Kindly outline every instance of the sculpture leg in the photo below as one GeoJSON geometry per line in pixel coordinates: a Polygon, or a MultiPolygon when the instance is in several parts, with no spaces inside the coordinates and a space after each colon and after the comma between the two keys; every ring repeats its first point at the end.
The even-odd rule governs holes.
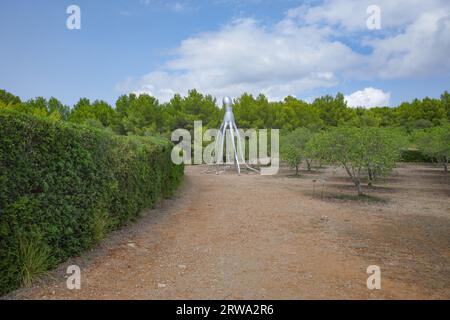
{"type": "Polygon", "coordinates": [[[245,156],[243,152],[242,143],[241,137],[238,129],[235,123],[233,123],[233,125],[236,131],[237,139],[237,144],[241,159],[241,160],[244,164],[246,163],[245,156]]]}
{"type": "MultiPolygon", "coordinates": [[[[238,139],[238,146],[240,151],[241,157],[242,160],[247,169],[251,170],[257,173],[259,173],[259,171],[249,166],[246,162],[244,153],[242,147],[242,141],[236,124],[234,122],[234,127],[237,133],[238,139]]],[[[250,159],[249,160],[250,162],[250,159]]]]}
{"type": "Polygon", "coordinates": [[[223,156],[225,140],[226,136],[226,132],[228,124],[229,123],[224,123],[221,132],[221,139],[219,143],[220,145],[218,156],[218,165],[222,163],[223,163],[223,156]]]}
{"type": "Polygon", "coordinates": [[[218,129],[217,135],[215,141],[214,158],[216,165],[219,161],[219,147],[221,144],[222,130],[224,126],[224,123],[222,123],[219,130],[218,129]]]}
{"type": "MultiPolygon", "coordinates": [[[[234,153],[235,159],[237,165],[238,171],[239,176],[240,174],[240,165],[238,157],[238,153],[234,139],[233,129],[234,131],[234,129],[231,123],[230,124],[230,131],[232,144],[234,153]]],[[[239,135],[238,131],[237,134],[239,135]]]]}
{"type": "Polygon", "coordinates": [[[216,172],[217,176],[219,173],[219,169],[221,162],[222,152],[220,148],[220,146],[222,146],[223,135],[222,133],[224,125],[223,122],[217,134],[216,142],[215,155],[216,172]]]}

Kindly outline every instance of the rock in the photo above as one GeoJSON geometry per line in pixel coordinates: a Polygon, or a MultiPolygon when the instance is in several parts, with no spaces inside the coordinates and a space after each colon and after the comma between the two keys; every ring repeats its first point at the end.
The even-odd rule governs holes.
{"type": "Polygon", "coordinates": [[[128,246],[134,248],[136,248],[136,244],[134,243],[128,243],[128,246]]]}
{"type": "Polygon", "coordinates": [[[186,267],[186,265],[182,264],[178,265],[178,268],[183,269],[187,268],[186,267]]]}
{"type": "Polygon", "coordinates": [[[160,283],[158,283],[158,288],[166,288],[166,284],[160,283]]]}

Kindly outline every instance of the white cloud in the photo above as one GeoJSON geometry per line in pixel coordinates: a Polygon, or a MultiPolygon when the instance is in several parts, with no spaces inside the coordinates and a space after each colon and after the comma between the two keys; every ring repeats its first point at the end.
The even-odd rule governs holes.
{"type": "Polygon", "coordinates": [[[154,0],[140,0],[140,4],[149,7],[161,8],[165,8],[174,11],[178,13],[181,12],[188,10],[194,9],[195,8],[191,6],[190,0],[178,1],[155,0],[154,0]]]}
{"type": "Polygon", "coordinates": [[[378,75],[382,78],[394,78],[405,77],[413,75],[418,76],[432,74],[447,73],[450,69],[450,61],[449,57],[450,49],[450,9],[447,11],[444,10],[431,12],[425,12],[415,21],[406,27],[404,32],[386,38],[369,41],[369,44],[373,46],[374,50],[370,64],[371,69],[378,70],[378,75]]]}
{"type": "Polygon", "coordinates": [[[290,94],[314,89],[320,87],[329,87],[337,84],[336,72],[344,71],[361,58],[341,42],[330,42],[326,40],[327,31],[313,27],[299,29],[285,20],[271,30],[251,19],[236,20],[217,32],[204,33],[184,40],[176,51],[176,57],[168,61],[165,66],[137,79],[131,79],[118,85],[118,89],[125,92],[130,91],[148,92],[164,101],[170,99],[173,91],[185,94],[191,87],[216,96],[229,95],[236,96],[246,92],[256,94],[263,93],[272,99],[278,99],[290,94]]]}
{"type": "MultiPolygon", "coordinates": [[[[336,86],[343,77],[350,81],[355,78],[369,80],[433,75],[450,71],[450,2],[442,0],[421,1],[417,0],[377,0],[382,16],[382,30],[377,33],[366,29],[367,7],[372,1],[328,0],[319,5],[301,6],[288,11],[283,19],[273,26],[268,26],[252,19],[235,20],[217,31],[198,34],[182,41],[172,57],[160,68],[143,76],[131,78],[117,85],[118,90],[124,92],[148,92],[163,101],[169,100],[175,92],[186,94],[188,90],[194,88],[217,97],[225,95],[237,96],[245,92],[255,94],[264,93],[271,99],[279,99],[291,94],[300,95],[314,89],[336,86]],[[372,53],[361,54],[347,45],[345,39],[357,44],[372,47],[372,53]]],[[[360,93],[365,94],[369,107],[375,93],[367,88],[360,93]]]]}
{"type": "Polygon", "coordinates": [[[367,108],[389,106],[390,104],[390,93],[387,93],[379,89],[374,88],[370,87],[363,90],[355,92],[348,96],[344,96],[348,106],[353,107],[362,107],[367,108]]]}
{"type": "Polygon", "coordinates": [[[305,24],[309,25],[314,24],[319,24],[337,27],[348,32],[367,31],[366,21],[368,17],[366,10],[369,6],[374,5],[380,7],[381,11],[382,29],[402,28],[414,22],[423,12],[433,12],[445,10],[449,11],[449,5],[448,0],[393,0],[325,0],[322,4],[313,6],[305,5],[289,10],[287,16],[293,19],[299,19],[305,24]]]}

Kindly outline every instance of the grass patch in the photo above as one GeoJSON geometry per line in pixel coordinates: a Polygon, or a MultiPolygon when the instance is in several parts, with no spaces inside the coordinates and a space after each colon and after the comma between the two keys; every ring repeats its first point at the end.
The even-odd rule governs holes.
{"type": "Polygon", "coordinates": [[[108,231],[110,218],[106,212],[101,210],[97,210],[93,215],[91,225],[92,235],[94,243],[98,243],[102,241],[105,237],[108,231]]]}
{"type": "Polygon", "coordinates": [[[18,265],[23,286],[30,287],[34,280],[45,273],[51,264],[51,252],[47,246],[38,241],[33,241],[23,238],[19,240],[18,265]]]}

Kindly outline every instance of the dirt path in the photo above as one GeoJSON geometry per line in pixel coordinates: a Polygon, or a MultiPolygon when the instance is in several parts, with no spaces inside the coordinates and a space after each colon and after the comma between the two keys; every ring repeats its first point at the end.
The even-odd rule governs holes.
{"type": "Polygon", "coordinates": [[[442,176],[439,171],[417,166],[408,166],[399,169],[393,179],[370,193],[387,200],[364,202],[343,198],[339,190],[352,195],[351,187],[343,176],[333,171],[304,175],[301,179],[289,177],[286,172],[274,177],[228,174],[219,176],[202,174],[203,167],[188,167],[184,184],[175,199],[165,202],[162,207],[151,211],[136,223],[113,234],[98,248],[80,258],[73,259],[52,273],[52,278],[30,289],[22,289],[12,294],[11,298],[56,299],[304,299],[314,298],[374,299],[385,298],[450,298],[450,179],[442,176]],[[82,290],[67,290],[65,283],[65,267],[70,264],[78,264],[82,270],[82,290]],[[379,265],[382,272],[382,290],[371,291],[366,288],[366,270],[369,265],[379,265]],[[312,197],[312,180],[322,176],[328,176],[323,199],[312,197]],[[406,175],[407,170],[415,173],[414,176],[406,175]]]}

